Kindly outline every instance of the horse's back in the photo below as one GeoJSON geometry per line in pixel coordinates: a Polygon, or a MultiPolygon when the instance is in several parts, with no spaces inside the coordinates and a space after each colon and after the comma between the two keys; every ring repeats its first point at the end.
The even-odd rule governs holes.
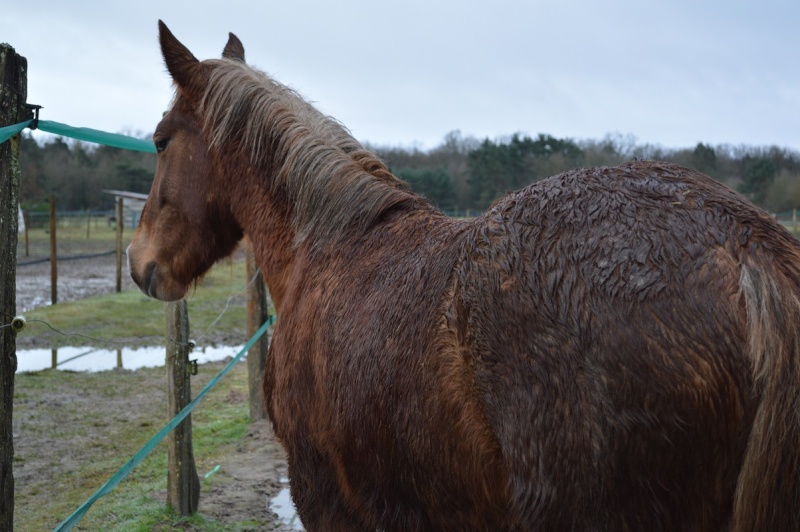
{"type": "Polygon", "coordinates": [[[576,171],[546,180],[506,197],[475,223],[473,238],[457,270],[461,289],[452,303],[460,309],[464,341],[488,418],[511,476],[513,518],[541,529],[710,529],[723,527],[730,518],[734,490],[756,404],[747,347],[746,318],[739,293],[740,264],[745,255],[779,255],[785,247],[797,256],[797,246],[768,217],[720,185],[689,170],[669,165],[633,163],[624,167],[576,171]]]}

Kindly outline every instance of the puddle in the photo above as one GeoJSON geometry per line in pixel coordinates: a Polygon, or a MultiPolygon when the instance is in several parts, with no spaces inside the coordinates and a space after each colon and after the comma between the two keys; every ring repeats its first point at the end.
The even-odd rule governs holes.
{"type": "MultiPolygon", "coordinates": [[[[38,349],[20,350],[16,351],[18,362],[17,372],[36,371],[51,368],[74,371],[96,372],[120,368],[133,370],[145,367],[165,366],[166,350],[164,346],[112,349],[97,349],[89,347],[61,347],[57,349],[38,349]]],[[[224,359],[238,354],[244,345],[228,346],[197,348],[189,354],[189,360],[197,360],[200,364],[224,359]]]]}
{"type": "Polygon", "coordinates": [[[282,477],[279,481],[287,486],[282,488],[278,494],[270,500],[269,505],[271,511],[278,515],[279,521],[282,525],[292,530],[305,530],[295,508],[290,495],[290,491],[288,485],[288,478],[282,477]]]}

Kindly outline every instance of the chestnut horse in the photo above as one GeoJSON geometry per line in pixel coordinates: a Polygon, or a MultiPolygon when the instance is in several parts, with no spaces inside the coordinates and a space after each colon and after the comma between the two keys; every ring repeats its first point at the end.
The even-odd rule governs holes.
{"type": "Polygon", "coordinates": [[[800,349],[800,246],[779,224],[737,194],[693,170],[659,162],[634,162],[617,167],[577,170],[552,177],[498,200],[483,217],[452,221],[413,192],[335,121],[322,115],[298,95],[245,63],[243,46],[232,34],[221,59],[200,62],[160,23],[161,50],[176,87],[176,97],[154,134],[159,166],[129,253],[132,277],[146,294],[166,301],[182,298],[195,280],[249,236],[278,313],[263,386],[269,415],[288,456],[291,494],[308,530],[800,530],[800,349]]]}

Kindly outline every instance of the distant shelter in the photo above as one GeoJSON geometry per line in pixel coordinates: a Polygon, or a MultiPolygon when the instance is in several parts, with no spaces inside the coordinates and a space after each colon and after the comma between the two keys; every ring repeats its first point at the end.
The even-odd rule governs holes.
{"type": "MultiPolygon", "coordinates": [[[[123,202],[123,223],[125,227],[136,228],[138,225],[143,207],[148,196],[147,194],[126,191],[112,190],[103,190],[103,192],[115,196],[115,206],[121,198],[123,202]]],[[[114,212],[116,213],[116,207],[114,212]]]]}

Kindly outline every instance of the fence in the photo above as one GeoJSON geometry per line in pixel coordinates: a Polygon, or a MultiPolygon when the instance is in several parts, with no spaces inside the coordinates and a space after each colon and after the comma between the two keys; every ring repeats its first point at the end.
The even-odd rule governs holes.
{"type": "MultiPolygon", "coordinates": [[[[57,230],[59,258],[65,259],[113,251],[115,247],[117,225],[114,211],[56,211],[54,223],[57,230]]],[[[24,228],[20,231],[17,247],[18,266],[23,266],[38,259],[50,260],[51,220],[50,211],[35,211],[23,210],[24,228]]]]}
{"type": "Polygon", "coordinates": [[[774,218],[792,233],[796,237],[800,237],[800,220],[798,220],[798,209],[794,209],[791,211],[786,211],[773,214],[774,218]]]}
{"type": "MultiPolygon", "coordinates": [[[[124,226],[124,217],[119,215],[123,210],[123,200],[119,197],[117,211],[107,211],[61,212],[57,210],[55,197],[48,198],[49,212],[35,211],[23,211],[22,237],[17,241],[17,269],[50,261],[51,278],[50,285],[50,302],[55,305],[58,301],[58,266],[60,262],[83,259],[88,259],[117,254],[116,269],[114,276],[116,291],[120,292],[122,287],[123,267],[122,255],[128,242],[123,240],[124,226]]],[[[128,240],[133,231],[128,229],[128,240]]]]}

